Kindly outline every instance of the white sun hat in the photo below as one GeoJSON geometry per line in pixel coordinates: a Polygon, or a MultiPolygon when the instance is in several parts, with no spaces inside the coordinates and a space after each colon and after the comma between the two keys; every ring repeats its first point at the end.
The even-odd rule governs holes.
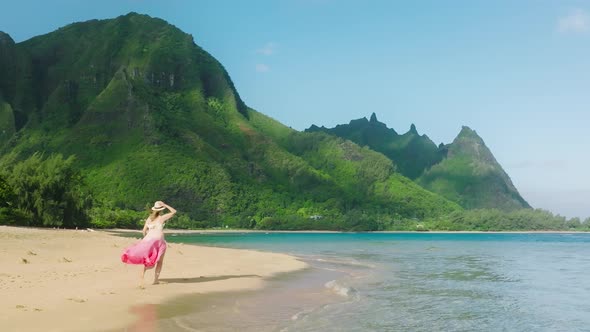
{"type": "Polygon", "coordinates": [[[151,209],[153,211],[161,211],[165,209],[165,207],[161,201],[156,201],[151,209]]]}

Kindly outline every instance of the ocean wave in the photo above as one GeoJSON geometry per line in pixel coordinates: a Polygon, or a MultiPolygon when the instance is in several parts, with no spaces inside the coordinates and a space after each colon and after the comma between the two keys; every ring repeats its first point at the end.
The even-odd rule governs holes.
{"type": "Polygon", "coordinates": [[[175,329],[176,330],[180,331],[195,332],[202,332],[202,330],[194,328],[190,326],[190,322],[185,322],[183,321],[187,318],[185,317],[176,317],[172,319],[175,329]]]}
{"type": "Polygon", "coordinates": [[[312,260],[316,261],[316,262],[332,264],[337,265],[349,266],[354,267],[358,267],[372,269],[376,267],[375,265],[350,259],[337,259],[329,258],[331,259],[321,258],[313,258],[312,260]]]}
{"type": "Polygon", "coordinates": [[[337,280],[333,280],[326,283],[325,286],[327,288],[336,294],[347,298],[357,294],[357,290],[352,287],[346,287],[339,284],[337,280]]]}

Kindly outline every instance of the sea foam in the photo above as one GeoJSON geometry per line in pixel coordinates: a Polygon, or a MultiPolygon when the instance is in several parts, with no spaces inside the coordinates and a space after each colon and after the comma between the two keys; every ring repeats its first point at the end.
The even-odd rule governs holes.
{"type": "Polygon", "coordinates": [[[337,280],[333,280],[326,283],[325,286],[327,288],[336,294],[345,297],[349,297],[357,291],[355,289],[351,287],[346,287],[339,284],[337,280]]]}

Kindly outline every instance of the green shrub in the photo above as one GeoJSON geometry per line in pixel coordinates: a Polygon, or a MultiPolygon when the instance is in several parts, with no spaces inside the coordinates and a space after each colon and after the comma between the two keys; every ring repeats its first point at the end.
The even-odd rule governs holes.
{"type": "Polygon", "coordinates": [[[80,171],[73,166],[75,159],[73,155],[65,160],[61,154],[52,155],[45,159],[41,153],[34,153],[31,157],[14,165],[10,170],[5,173],[6,183],[0,185],[0,191],[6,192],[6,185],[10,186],[13,195],[13,202],[10,206],[19,212],[11,212],[16,219],[15,223],[33,226],[44,226],[83,227],[87,226],[89,221],[88,211],[92,205],[92,198],[87,189],[80,171]]]}
{"type": "Polygon", "coordinates": [[[92,209],[90,213],[91,219],[91,225],[96,228],[116,228],[135,229],[139,229],[143,227],[144,220],[148,217],[148,213],[125,209],[101,207],[101,208],[96,207],[92,209]]]}

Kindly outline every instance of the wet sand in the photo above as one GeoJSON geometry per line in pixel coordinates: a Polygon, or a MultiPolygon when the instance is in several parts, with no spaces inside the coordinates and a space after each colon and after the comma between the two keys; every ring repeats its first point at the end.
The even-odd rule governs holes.
{"type": "Polygon", "coordinates": [[[131,325],[129,331],[211,331],[228,332],[232,331],[253,332],[291,331],[290,326],[308,315],[328,306],[348,301],[347,297],[340,295],[332,289],[326,286],[327,282],[344,277],[343,273],[328,270],[316,267],[311,261],[312,267],[294,272],[279,275],[268,280],[267,284],[263,289],[222,293],[188,295],[176,298],[155,307],[145,307],[137,308],[146,314],[143,326],[139,329],[131,325]]]}

